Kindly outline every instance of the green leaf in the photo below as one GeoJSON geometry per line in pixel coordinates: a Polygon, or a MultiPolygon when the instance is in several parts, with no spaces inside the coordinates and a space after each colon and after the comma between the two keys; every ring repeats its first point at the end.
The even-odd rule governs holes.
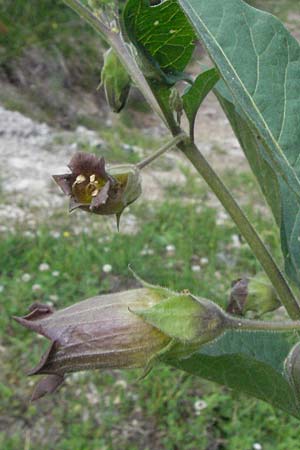
{"type": "Polygon", "coordinates": [[[126,31],[130,39],[140,52],[157,71],[170,75],[182,72],[190,60],[194,49],[195,34],[192,28],[186,19],[181,9],[175,0],[168,0],[156,6],[150,6],[149,1],[145,0],[128,0],[124,11],[123,18],[126,31]]]}
{"type": "Polygon", "coordinates": [[[213,343],[204,345],[201,350],[188,358],[178,361],[167,361],[172,365],[190,373],[218,383],[265,401],[295,416],[300,418],[300,411],[292,388],[284,374],[284,362],[291,348],[292,344],[286,335],[260,332],[245,332],[233,331],[227,333],[213,343]]]}
{"type": "Polygon", "coordinates": [[[281,226],[281,238],[287,273],[300,285],[300,218],[298,214],[300,203],[300,159],[299,155],[300,139],[300,48],[298,43],[290,34],[280,21],[271,15],[251,7],[240,0],[187,0],[178,0],[189,18],[219,71],[233,100],[235,110],[234,114],[238,113],[249,131],[246,137],[241,138],[241,122],[239,118],[238,133],[239,139],[244,141],[243,147],[253,169],[262,166],[268,180],[258,175],[262,188],[277,220],[281,226]],[[271,198],[270,188],[275,185],[276,200],[271,198]],[[274,205],[280,196],[280,205],[274,205]]]}
{"type": "Polygon", "coordinates": [[[190,127],[190,134],[193,139],[194,129],[194,125],[197,112],[203,101],[207,95],[212,89],[220,78],[217,70],[213,68],[202,73],[198,76],[191,87],[189,87],[182,97],[183,101],[183,106],[186,114],[189,121],[190,127]]]}
{"type": "Polygon", "coordinates": [[[246,117],[243,117],[241,111],[239,112],[231,96],[223,82],[219,82],[215,87],[214,92],[230,122],[231,126],[237,137],[252,170],[258,181],[262,191],[273,213],[277,224],[280,225],[281,219],[281,206],[280,189],[276,174],[270,165],[262,156],[263,150],[261,142],[249,124],[246,117]]]}

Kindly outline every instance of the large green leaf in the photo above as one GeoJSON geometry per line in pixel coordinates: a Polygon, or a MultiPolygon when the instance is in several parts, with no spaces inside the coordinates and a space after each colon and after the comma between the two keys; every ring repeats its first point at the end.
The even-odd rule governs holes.
{"type": "Polygon", "coordinates": [[[128,36],[138,49],[141,54],[159,70],[163,71],[166,75],[172,75],[183,71],[190,59],[194,49],[195,34],[192,28],[178,4],[175,0],[168,0],[156,6],[150,6],[149,0],[128,0],[123,15],[124,23],[128,36]]]}
{"type": "Polygon", "coordinates": [[[188,87],[188,88],[182,97],[184,109],[190,124],[190,134],[193,139],[194,127],[196,115],[199,108],[205,98],[215,85],[220,78],[217,70],[214,68],[206,71],[200,74],[196,79],[192,85],[188,87]]]}
{"type": "Polygon", "coordinates": [[[223,82],[219,82],[215,88],[214,91],[221,105],[229,120],[233,130],[248,160],[249,164],[259,183],[263,193],[273,213],[277,224],[280,225],[281,219],[281,206],[280,189],[276,174],[268,162],[262,157],[263,151],[262,144],[248,122],[247,119],[234,103],[233,99],[223,82]]]}
{"type": "Polygon", "coordinates": [[[286,335],[265,333],[232,331],[210,344],[206,344],[199,352],[194,354],[187,359],[168,362],[177,367],[190,373],[218,383],[265,401],[299,418],[300,412],[294,391],[284,374],[284,362],[292,346],[286,335]]]}
{"type": "Polygon", "coordinates": [[[258,180],[264,195],[272,211],[276,221],[281,228],[281,246],[285,261],[285,268],[287,273],[294,282],[299,283],[300,279],[300,246],[299,242],[300,226],[300,218],[297,205],[298,199],[285,182],[277,176],[271,166],[263,157],[263,149],[261,149],[261,142],[249,124],[247,119],[237,105],[235,105],[233,100],[225,86],[220,81],[214,91],[221,105],[227,116],[254,173],[258,180]]]}
{"type": "Polygon", "coordinates": [[[278,222],[280,214],[282,245],[287,271],[292,278],[300,284],[299,270],[300,266],[300,218],[298,214],[300,203],[300,79],[300,48],[298,42],[293,38],[280,21],[271,15],[251,7],[240,0],[183,0],[179,1],[217,67],[232,97],[236,113],[240,114],[238,136],[241,141],[241,125],[243,121],[249,131],[247,138],[242,139],[248,146],[242,145],[253,168],[263,167],[266,176],[257,176],[278,222]],[[269,175],[275,187],[275,198],[271,199],[269,175]],[[280,205],[275,206],[276,198],[280,200],[280,205]]]}

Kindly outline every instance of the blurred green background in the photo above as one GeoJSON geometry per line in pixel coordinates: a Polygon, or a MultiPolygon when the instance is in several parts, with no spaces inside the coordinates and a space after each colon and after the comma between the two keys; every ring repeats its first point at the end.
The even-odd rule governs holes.
{"type": "MultiPolygon", "coordinates": [[[[48,344],[12,322],[12,315],[23,315],[33,301],[48,302],[58,309],[98,293],[120,291],[137,285],[128,270],[128,263],[145,280],[179,290],[186,289],[226,306],[232,279],[259,271],[259,266],[227,216],[189,166],[177,156],[154,164],[151,173],[145,173],[145,195],[124,214],[124,226],[118,234],[111,219],[90,217],[81,212],[68,216],[66,202],[62,201],[55,207],[46,204],[28,205],[32,188],[7,189],[6,164],[0,166],[0,365],[0,448],[7,450],[28,449],[89,450],[261,450],[299,450],[299,422],[268,405],[165,366],[156,367],[145,380],[139,381],[140,371],[93,372],[74,374],[59,392],[34,404],[29,402],[34,381],[25,374],[39,359],[48,344]]],[[[138,92],[132,94],[128,110],[118,118],[110,114],[98,86],[104,45],[89,28],[59,0],[2,0],[0,7],[0,105],[4,108],[1,117],[19,120],[19,116],[9,115],[7,111],[18,111],[38,122],[45,122],[52,137],[46,147],[47,153],[80,149],[106,155],[110,162],[135,162],[161,144],[165,133],[143,104],[138,92]],[[93,139],[81,137],[77,127],[93,130],[93,139]]],[[[222,170],[223,177],[261,232],[264,239],[280,261],[277,231],[264,204],[254,178],[245,164],[236,166],[234,161],[222,170]]],[[[264,1],[250,2],[279,15],[297,36],[300,24],[299,1],[264,1]]],[[[220,144],[212,144],[213,162],[225,158],[227,149],[220,144]]],[[[0,154],[18,133],[7,135],[4,129],[0,135],[0,154]]],[[[208,124],[215,113],[209,104],[205,113],[208,124]]],[[[16,165],[16,185],[23,176],[16,165]]],[[[28,149],[32,144],[33,132],[28,140],[28,149]]]]}

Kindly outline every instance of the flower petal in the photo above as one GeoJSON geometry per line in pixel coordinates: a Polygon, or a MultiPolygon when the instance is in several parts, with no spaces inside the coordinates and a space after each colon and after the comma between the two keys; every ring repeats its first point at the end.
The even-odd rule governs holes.
{"type": "Polygon", "coordinates": [[[107,200],[109,195],[108,195],[110,187],[110,181],[107,181],[103,188],[100,191],[92,200],[91,204],[90,205],[90,210],[93,211],[98,208],[102,205],[106,203],[107,200]]]}
{"type": "Polygon", "coordinates": [[[52,176],[54,180],[59,186],[66,195],[71,195],[72,193],[72,186],[76,178],[73,174],[63,174],[61,175],[54,175],[52,176]]]}
{"type": "Polygon", "coordinates": [[[31,401],[34,401],[39,399],[47,394],[53,393],[63,382],[64,381],[64,377],[60,375],[51,374],[46,377],[41,379],[35,386],[31,399],[31,401]]]}
{"type": "Polygon", "coordinates": [[[94,174],[102,178],[107,179],[107,174],[105,168],[105,161],[103,157],[99,158],[96,155],[83,152],[77,152],[72,158],[68,166],[72,172],[75,176],[75,177],[81,174],[88,176],[94,174]]]}

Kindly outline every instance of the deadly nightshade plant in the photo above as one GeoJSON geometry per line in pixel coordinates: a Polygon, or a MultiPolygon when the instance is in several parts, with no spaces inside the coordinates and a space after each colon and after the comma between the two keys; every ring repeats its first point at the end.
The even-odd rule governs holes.
{"type": "Polygon", "coordinates": [[[162,288],[145,285],[140,289],[86,300],[56,313],[37,304],[26,317],[17,319],[21,324],[47,337],[51,342],[50,348],[33,372],[47,374],[47,378],[39,383],[34,394],[35,399],[56,389],[68,372],[86,368],[143,367],[146,373],[156,361],[163,361],[197,376],[204,377],[269,402],[300,419],[299,366],[299,337],[294,330],[299,330],[300,304],[295,292],[300,286],[300,156],[300,46],[278,19],[239,0],[166,0],[158,3],[145,0],[128,0],[117,13],[111,2],[88,2],[89,8],[78,0],[63,0],[100,34],[110,48],[106,55],[102,81],[108,102],[116,113],[125,106],[130,84],[137,87],[173,137],[170,143],[140,164],[116,170],[112,167],[106,170],[103,159],[81,154],[75,155],[70,164],[71,172],[54,178],[71,201],[71,206],[99,214],[120,214],[126,206],[140,195],[140,169],[175,145],[205,180],[229,214],[261,265],[269,281],[253,293],[247,280],[235,286],[234,295],[242,295],[242,310],[232,311],[240,314],[252,309],[259,315],[282,304],[293,321],[288,322],[254,321],[227,314],[211,301],[186,293],[175,293],[162,288]],[[203,100],[210,91],[215,94],[239,141],[279,227],[285,274],[280,269],[258,234],[227,188],[197,147],[194,140],[195,118],[203,100]],[[193,81],[185,71],[198,39],[202,43],[214,66],[198,74],[193,81]],[[189,130],[183,130],[180,120],[185,113],[189,130]],[[129,175],[133,175],[133,190],[128,190],[129,175]],[[267,293],[268,305],[264,304],[261,292],[267,293]],[[115,69],[106,73],[111,58],[115,69]],[[182,94],[178,83],[188,83],[182,94]]]}

